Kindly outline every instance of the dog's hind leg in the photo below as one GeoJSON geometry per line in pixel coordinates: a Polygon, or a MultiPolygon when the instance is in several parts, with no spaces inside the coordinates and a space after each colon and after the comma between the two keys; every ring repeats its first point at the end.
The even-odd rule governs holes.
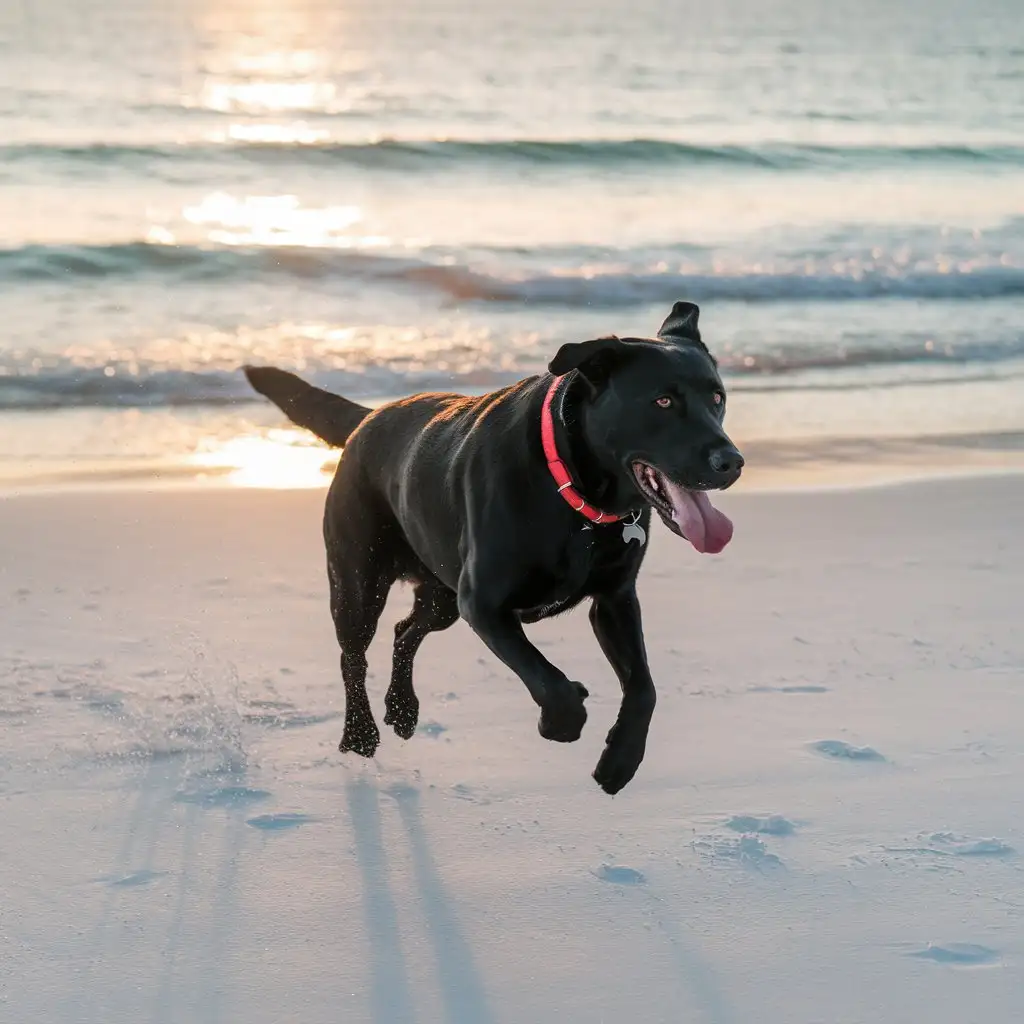
{"type": "Polygon", "coordinates": [[[436,579],[431,579],[417,585],[414,594],[414,603],[411,613],[396,625],[391,681],[385,699],[386,713],[384,722],[392,726],[399,737],[409,739],[416,729],[419,713],[419,702],[413,686],[413,660],[420,645],[429,633],[449,628],[459,617],[457,594],[436,579]]]}
{"type": "Polygon", "coordinates": [[[334,552],[328,559],[331,611],[341,652],[341,669],[345,687],[346,700],[344,732],[338,748],[343,752],[352,751],[366,757],[373,757],[379,743],[380,733],[372,712],[366,688],[367,661],[366,653],[372,640],[394,578],[390,566],[375,565],[372,549],[363,553],[348,545],[345,558],[334,552]]]}

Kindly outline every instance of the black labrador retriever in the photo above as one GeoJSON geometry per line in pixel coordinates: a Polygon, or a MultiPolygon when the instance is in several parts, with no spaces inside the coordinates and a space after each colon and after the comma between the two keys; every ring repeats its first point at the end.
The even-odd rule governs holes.
{"type": "Polygon", "coordinates": [[[655,339],[609,337],[563,345],[549,365],[550,375],[535,376],[481,397],[422,393],[372,411],[275,368],[244,368],[251,385],[281,408],[291,420],[345,451],[327,496],[324,522],[331,609],[340,648],[347,707],[340,749],[372,757],[381,739],[366,691],[367,652],[390,589],[397,579],[415,584],[413,611],[397,625],[385,720],[402,739],[412,737],[420,713],[412,675],[413,656],[426,636],[464,618],[494,654],[522,679],[540,709],[539,732],[547,739],[568,743],[579,738],[586,719],[586,687],[569,679],[528,640],[522,625],[564,612],[589,597],[593,630],[623,689],[621,707],[593,776],[606,793],[616,794],[632,779],[642,761],[656,694],[647,663],[636,585],[653,507],[669,528],[700,552],[719,552],[732,538],[732,523],[711,505],[706,492],[735,483],[744,461],[724,431],[725,393],[715,362],[700,338],[696,305],[678,301],[655,339]]]}

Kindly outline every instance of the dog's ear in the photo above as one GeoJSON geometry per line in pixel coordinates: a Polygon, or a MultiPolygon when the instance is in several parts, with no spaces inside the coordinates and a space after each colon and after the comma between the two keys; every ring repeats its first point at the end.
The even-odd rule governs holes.
{"type": "Polygon", "coordinates": [[[577,343],[567,343],[560,348],[548,366],[550,372],[559,376],[576,369],[595,389],[602,386],[616,365],[622,362],[629,354],[629,346],[618,337],[610,336],[577,343]]]}
{"type": "Polygon", "coordinates": [[[671,338],[695,342],[702,345],[698,327],[699,309],[696,304],[685,301],[677,301],[658,332],[658,337],[671,338]]]}

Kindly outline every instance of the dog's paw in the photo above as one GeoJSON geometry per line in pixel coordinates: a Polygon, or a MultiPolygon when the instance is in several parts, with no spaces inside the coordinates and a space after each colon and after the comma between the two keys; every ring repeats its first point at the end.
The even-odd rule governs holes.
{"type": "Polygon", "coordinates": [[[396,734],[404,740],[410,739],[417,728],[420,706],[417,698],[390,699],[386,697],[385,701],[386,713],[384,719],[385,724],[391,726],[396,734]]]}
{"type": "Polygon", "coordinates": [[[587,718],[587,712],[583,702],[589,694],[586,688],[580,683],[570,682],[567,689],[561,691],[543,706],[538,725],[538,730],[543,738],[557,742],[573,742],[579,739],[587,718]]]}
{"type": "Polygon", "coordinates": [[[572,712],[560,711],[556,714],[550,713],[548,709],[542,711],[538,725],[539,734],[544,738],[551,741],[567,743],[574,742],[580,738],[587,716],[586,709],[581,705],[572,712]]]}
{"type": "Polygon", "coordinates": [[[608,736],[608,743],[600,758],[592,777],[609,796],[618,793],[633,779],[644,757],[645,745],[625,741],[615,742],[615,728],[608,736]]]}
{"type": "Polygon", "coordinates": [[[376,752],[380,741],[380,734],[375,722],[371,728],[361,727],[357,729],[346,725],[339,746],[339,751],[343,753],[353,752],[367,758],[372,758],[376,752]]]}

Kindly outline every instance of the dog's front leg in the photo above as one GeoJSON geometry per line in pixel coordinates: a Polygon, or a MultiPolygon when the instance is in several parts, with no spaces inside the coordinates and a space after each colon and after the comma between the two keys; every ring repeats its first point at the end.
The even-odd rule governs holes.
{"type": "Polygon", "coordinates": [[[644,756],[649,726],[656,702],[655,688],[649,671],[643,636],[640,609],[634,585],[630,584],[625,590],[595,596],[590,612],[590,621],[602,649],[619,679],[623,694],[618,717],[607,737],[605,749],[594,772],[595,781],[609,794],[616,794],[633,778],[644,756]]]}
{"type": "Polygon", "coordinates": [[[464,583],[459,589],[459,612],[492,652],[524,682],[534,700],[542,708],[538,729],[544,738],[560,742],[572,742],[580,737],[587,715],[583,701],[589,694],[580,683],[571,681],[530,643],[515,612],[498,607],[481,592],[464,583]]]}

